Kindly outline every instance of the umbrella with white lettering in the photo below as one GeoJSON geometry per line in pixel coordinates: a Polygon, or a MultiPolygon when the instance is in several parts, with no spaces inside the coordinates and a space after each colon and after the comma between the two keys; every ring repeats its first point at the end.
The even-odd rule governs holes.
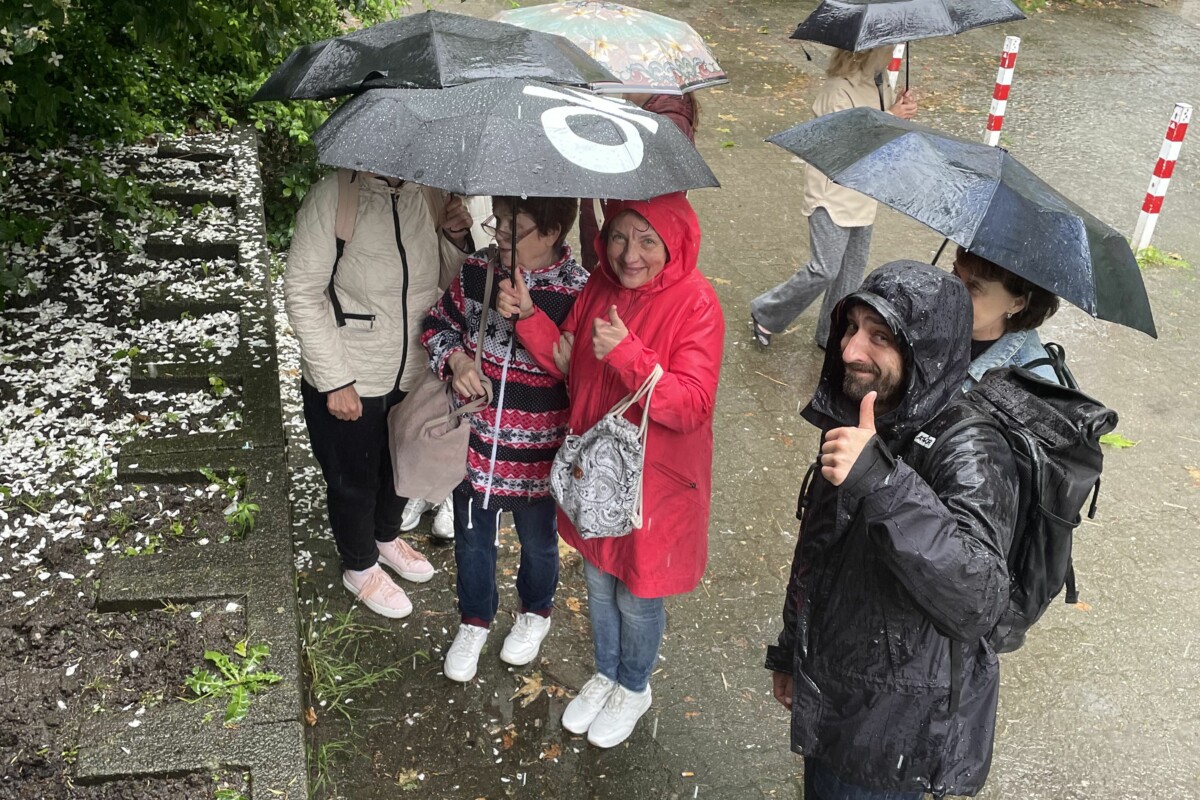
{"type": "Polygon", "coordinates": [[[696,149],[671,121],[625,102],[534,81],[494,79],[438,90],[373,89],[353,98],[336,111],[313,136],[321,163],[404,179],[463,195],[508,195],[645,199],[677,191],[720,185],[696,149]]]}

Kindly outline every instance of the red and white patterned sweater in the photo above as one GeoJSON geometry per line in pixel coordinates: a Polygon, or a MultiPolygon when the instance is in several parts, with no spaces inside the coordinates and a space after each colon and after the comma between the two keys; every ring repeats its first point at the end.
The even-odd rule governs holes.
{"type": "MultiPolygon", "coordinates": [[[[490,509],[511,510],[548,498],[551,463],[566,434],[569,404],[565,383],[543,370],[517,340],[508,369],[494,471],[490,476],[490,509]]],[[[487,266],[485,250],[466,260],[460,272],[426,317],[422,341],[430,356],[431,369],[446,381],[453,377],[447,361],[457,351],[474,358],[482,310],[487,266]]],[[[514,333],[513,324],[492,309],[488,315],[481,371],[493,384],[492,404],[471,417],[466,482],[480,503],[488,490],[494,428],[504,362],[514,333]]],[[[569,246],[564,245],[560,259],[542,270],[523,272],[533,303],[558,324],[562,324],[589,276],[574,260],[569,246]]],[[[505,269],[498,266],[495,283],[508,276],[505,269]]]]}

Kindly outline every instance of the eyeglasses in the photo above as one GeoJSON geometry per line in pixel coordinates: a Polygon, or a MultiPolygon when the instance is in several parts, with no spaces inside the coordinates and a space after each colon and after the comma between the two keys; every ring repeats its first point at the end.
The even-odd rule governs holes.
{"type": "MultiPolygon", "coordinates": [[[[480,226],[485,233],[498,240],[511,241],[510,227],[499,227],[497,223],[497,217],[493,214],[484,222],[480,226]]],[[[536,224],[523,232],[518,234],[515,241],[518,243],[536,230],[536,224]]]]}

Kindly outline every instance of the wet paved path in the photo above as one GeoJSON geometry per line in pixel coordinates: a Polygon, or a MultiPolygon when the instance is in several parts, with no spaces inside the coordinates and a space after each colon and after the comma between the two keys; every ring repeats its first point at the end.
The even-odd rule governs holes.
{"type": "MultiPolygon", "coordinates": [[[[353,735],[363,758],[334,762],[330,775],[346,798],[392,797],[402,787],[419,797],[798,798],[798,760],[786,750],[786,715],[770,696],[762,649],[774,637],[795,535],[795,496],[818,437],[794,412],[813,388],[821,354],[811,343],[815,308],[765,353],[750,342],[746,325],[748,300],[798,267],[807,253],[806,227],[796,208],[800,172],[790,155],[760,140],[807,118],[825,57],[810,62],[786,35],[813,4],[659,1],[644,7],[689,19],[713,43],[734,84],[704,93],[698,144],[725,188],[692,193],[706,236],[701,262],[725,304],[728,332],[716,421],[716,468],[709,568],[701,589],[668,602],[669,622],[652,708],[626,747],[599,753],[557,726],[565,700],[542,693],[526,708],[510,698],[527,676],[576,690],[590,672],[590,641],[577,602],[585,597],[577,560],[568,560],[553,631],[538,665],[511,673],[495,658],[510,619],[501,616],[475,684],[451,685],[440,674],[440,655],[454,634],[452,549],[424,547],[442,571],[433,582],[411,592],[418,611],[363,656],[382,664],[404,660],[401,685],[362,699],[353,735]]],[[[1200,504],[1200,358],[1194,318],[1200,297],[1193,270],[1157,270],[1146,277],[1161,336],[1159,341],[1064,310],[1047,324],[1048,338],[1064,343],[1083,386],[1122,413],[1119,432],[1140,444],[1109,455],[1099,518],[1081,529],[1076,560],[1086,610],[1055,604],[1024,650],[1005,657],[996,754],[985,798],[1200,798],[1200,641],[1200,547],[1196,535],[1200,504]]],[[[1131,232],[1174,101],[1200,102],[1200,17],[1135,6],[1045,11],[1025,22],[916,46],[912,83],[923,93],[920,121],[972,138],[981,137],[1004,34],[1023,37],[1003,141],[1026,165],[1110,224],[1131,232]]],[[[1154,244],[1200,262],[1200,136],[1192,133],[1170,188],[1154,244]]],[[[883,210],[876,227],[871,265],[901,257],[928,258],[941,239],[894,212],[883,210]]],[[[301,588],[344,602],[329,566],[310,574],[301,588]]],[[[317,727],[317,743],[346,736],[346,728],[330,718],[317,727]]],[[[485,15],[503,4],[475,1],[454,8],[485,15]]],[[[333,556],[330,543],[304,542],[319,559],[333,556]]],[[[511,589],[502,599],[502,611],[514,607],[511,589]]]]}

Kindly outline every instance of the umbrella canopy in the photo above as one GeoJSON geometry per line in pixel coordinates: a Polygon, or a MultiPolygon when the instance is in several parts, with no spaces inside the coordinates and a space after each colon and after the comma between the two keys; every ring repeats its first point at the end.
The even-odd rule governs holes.
{"type": "Polygon", "coordinates": [[[596,0],[567,0],[567,1],[507,10],[496,15],[495,19],[523,27],[560,35],[570,39],[617,76],[619,84],[596,82],[591,86],[596,92],[627,93],[677,94],[728,82],[728,78],[699,34],[686,23],[668,17],[615,3],[596,0]]]}
{"type": "Polygon", "coordinates": [[[790,38],[818,42],[849,51],[859,51],[934,37],[954,35],[976,28],[1012,21],[1025,19],[1025,15],[1009,0],[822,0],[818,7],[797,27],[790,38]]]}
{"type": "Polygon", "coordinates": [[[252,97],[251,101],[330,98],[372,88],[442,88],[486,78],[527,78],[565,85],[583,86],[617,78],[566,38],[492,21],[436,11],[427,12],[385,22],[345,35],[306,45],[295,50],[252,97]]]}
{"type": "Polygon", "coordinates": [[[1128,326],[1156,337],[1149,301],[1136,260],[1124,236],[1053,189],[1004,150],[942,133],[870,108],[856,108],[819,117],[766,139],[796,154],[837,183],[867,195],[919,221],[972,251],[1074,304],[1095,317],[1128,326]]]}
{"type": "Polygon", "coordinates": [[[346,102],[313,135],[321,163],[405,179],[464,195],[509,195],[643,199],[682,190],[719,185],[713,173],[681,131],[671,121],[627,103],[533,81],[487,80],[443,90],[370,90],[346,102]]]}

